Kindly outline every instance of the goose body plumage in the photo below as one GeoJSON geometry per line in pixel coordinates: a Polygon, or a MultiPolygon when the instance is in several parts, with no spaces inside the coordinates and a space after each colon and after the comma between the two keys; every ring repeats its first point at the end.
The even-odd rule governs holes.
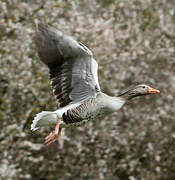
{"type": "Polygon", "coordinates": [[[116,97],[116,98],[109,96],[101,92],[99,92],[96,98],[91,98],[83,102],[83,103],[76,107],[68,110],[69,111],[64,112],[62,116],[63,122],[67,124],[75,123],[81,124],[80,122],[84,120],[88,120],[98,119],[104,117],[104,116],[114,112],[121,108],[125,102],[125,101],[121,99],[116,97]]]}

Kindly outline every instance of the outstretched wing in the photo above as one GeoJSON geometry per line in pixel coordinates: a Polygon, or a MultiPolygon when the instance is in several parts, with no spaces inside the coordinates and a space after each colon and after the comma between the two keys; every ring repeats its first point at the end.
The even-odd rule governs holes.
{"type": "Polygon", "coordinates": [[[98,64],[93,58],[92,52],[85,46],[81,43],[79,43],[72,38],[65,35],[61,32],[52,27],[39,23],[37,28],[36,37],[36,44],[41,61],[45,63],[48,67],[50,71],[50,76],[51,84],[54,93],[61,107],[65,106],[71,103],[81,102],[90,98],[94,98],[100,90],[97,72],[98,68],[98,64]]]}

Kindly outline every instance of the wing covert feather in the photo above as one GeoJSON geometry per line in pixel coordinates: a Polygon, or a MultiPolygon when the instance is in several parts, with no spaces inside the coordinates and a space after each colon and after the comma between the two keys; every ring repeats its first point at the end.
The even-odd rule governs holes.
{"type": "Polygon", "coordinates": [[[38,52],[41,61],[47,65],[50,71],[50,79],[54,94],[60,105],[62,107],[72,103],[80,102],[90,98],[96,97],[97,94],[100,90],[100,85],[99,87],[97,72],[98,66],[97,62],[93,59],[92,52],[85,46],[81,43],[79,43],[72,38],[63,34],[63,33],[52,27],[39,23],[38,26],[35,39],[36,45],[38,52]]]}

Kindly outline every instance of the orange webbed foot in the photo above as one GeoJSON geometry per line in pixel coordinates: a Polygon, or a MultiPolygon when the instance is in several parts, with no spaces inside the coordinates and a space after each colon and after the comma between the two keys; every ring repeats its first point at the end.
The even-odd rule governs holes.
{"type": "Polygon", "coordinates": [[[45,139],[45,145],[48,146],[49,146],[57,140],[61,134],[61,130],[62,130],[60,127],[60,123],[62,119],[58,119],[58,122],[55,128],[55,130],[50,133],[45,139]]]}

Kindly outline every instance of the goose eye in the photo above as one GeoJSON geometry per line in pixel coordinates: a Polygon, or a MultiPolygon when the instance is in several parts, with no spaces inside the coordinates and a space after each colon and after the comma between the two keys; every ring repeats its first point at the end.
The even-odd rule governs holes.
{"type": "Polygon", "coordinates": [[[144,86],[142,86],[142,88],[147,88],[144,86]]]}

